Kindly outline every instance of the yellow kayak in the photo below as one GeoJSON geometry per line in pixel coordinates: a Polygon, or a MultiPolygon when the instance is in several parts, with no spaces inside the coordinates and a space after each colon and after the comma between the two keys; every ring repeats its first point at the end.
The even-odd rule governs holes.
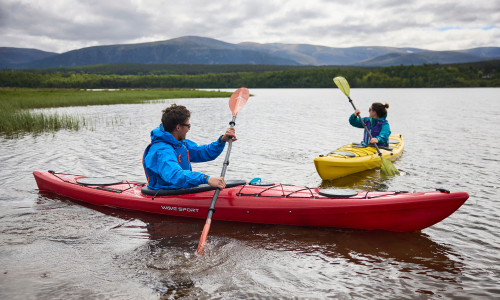
{"type": "MultiPolygon", "coordinates": [[[[368,147],[353,143],[348,145],[343,146],[325,155],[321,155],[314,159],[315,166],[318,173],[323,180],[329,180],[370,169],[376,168],[381,166],[381,160],[375,147],[368,147]]],[[[380,148],[381,153],[388,160],[393,161],[397,159],[401,154],[404,148],[404,140],[401,134],[394,134],[389,137],[389,148],[380,148]]]]}

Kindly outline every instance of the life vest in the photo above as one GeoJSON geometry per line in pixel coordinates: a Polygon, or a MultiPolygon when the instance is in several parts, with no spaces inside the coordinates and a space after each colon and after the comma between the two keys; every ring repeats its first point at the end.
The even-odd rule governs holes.
{"type": "MultiPolygon", "coordinates": [[[[383,119],[385,120],[378,121],[372,129],[371,126],[371,120],[365,123],[369,132],[370,132],[372,137],[376,137],[380,134],[382,127],[382,126],[387,120],[383,119]]],[[[365,130],[363,140],[364,144],[370,146],[370,145],[374,146],[373,145],[370,141],[370,137],[366,131],[365,130]]],[[[388,143],[379,142],[378,144],[377,142],[377,146],[388,146],[388,143]]]]}
{"type": "MultiPolygon", "coordinates": [[[[179,144],[173,145],[169,143],[163,142],[168,145],[172,146],[176,154],[177,161],[182,169],[192,171],[192,167],[190,161],[189,155],[189,151],[186,147],[184,141],[180,146],[179,144]]],[[[154,185],[156,183],[151,183],[150,180],[150,174],[148,174],[148,171],[144,163],[144,159],[148,153],[150,149],[153,144],[160,143],[158,142],[153,142],[148,145],[144,152],[143,157],[143,166],[148,182],[148,184],[154,185]]],[[[155,178],[154,174],[152,174],[151,178],[155,178]]]]}

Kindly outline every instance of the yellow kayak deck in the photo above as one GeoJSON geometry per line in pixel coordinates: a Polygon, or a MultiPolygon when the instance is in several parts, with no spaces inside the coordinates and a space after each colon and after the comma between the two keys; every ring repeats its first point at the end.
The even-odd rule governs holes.
{"type": "MultiPolygon", "coordinates": [[[[370,169],[376,168],[381,166],[381,160],[375,147],[367,147],[357,144],[351,144],[340,147],[326,155],[321,155],[313,160],[318,173],[323,180],[329,180],[370,169]]],[[[401,154],[404,148],[405,143],[401,134],[394,134],[389,137],[389,149],[384,149],[380,148],[382,155],[388,160],[393,161],[397,159],[401,154]]]]}

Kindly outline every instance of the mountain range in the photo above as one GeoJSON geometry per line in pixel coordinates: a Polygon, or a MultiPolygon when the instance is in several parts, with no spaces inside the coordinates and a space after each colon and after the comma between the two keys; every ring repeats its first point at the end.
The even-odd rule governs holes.
{"type": "Polygon", "coordinates": [[[264,44],[249,42],[233,44],[209,38],[192,36],[187,36],[163,41],[134,44],[126,44],[89,47],[70,51],[61,54],[33,49],[20,48],[0,47],[0,68],[26,69],[120,63],[157,64],[240,64],[275,65],[329,65],[378,66],[440,64],[471,62],[500,59],[500,47],[485,47],[454,51],[434,51],[416,48],[379,47],[381,46],[340,48],[303,44],[292,44],[272,43],[264,44]]]}

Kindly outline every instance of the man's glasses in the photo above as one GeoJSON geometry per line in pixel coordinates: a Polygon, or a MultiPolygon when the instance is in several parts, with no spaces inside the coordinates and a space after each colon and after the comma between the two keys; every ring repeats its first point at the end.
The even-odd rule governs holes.
{"type": "Polygon", "coordinates": [[[372,110],[370,107],[368,111],[371,112],[372,110]]]}
{"type": "Polygon", "coordinates": [[[191,124],[178,124],[182,126],[187,126],[189,130],[191,128],[191,124]]]}

